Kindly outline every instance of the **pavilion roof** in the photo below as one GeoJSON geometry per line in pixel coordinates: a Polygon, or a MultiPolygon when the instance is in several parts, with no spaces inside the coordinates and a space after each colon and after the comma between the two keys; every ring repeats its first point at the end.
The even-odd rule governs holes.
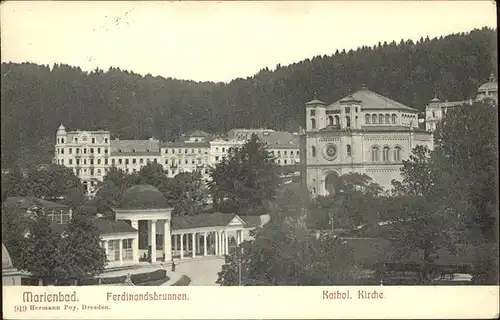
{"type": "Polygon", "coordinates": [[[172,223],[171,228],[174,230],[187,229],[204,227],[227,226],[237,215],[233,213],[227,213],[216,212],[212,213],[204,213],[192,216],[178,216],[172,217],[172,223]]]}

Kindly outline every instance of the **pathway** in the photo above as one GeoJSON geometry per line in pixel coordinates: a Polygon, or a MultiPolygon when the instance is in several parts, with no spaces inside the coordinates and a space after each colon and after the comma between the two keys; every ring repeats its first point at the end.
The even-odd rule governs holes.
{"type": "Polygon", "coordinates": [[[191,280],[190,286],[219,286],[215,283],[219,273],[224,262],[224,258],[220,257],[202,257],[193,259],[188,258],[183,260],[175,260],[176,268],[175,272],[171,271],[171,263],[161,264],[142,264],[133,266],[125,269],[105,272],[100,276],[109,277],[122,276],[130,273],[131,275],[139,273],[151,272],[160,269],[167,269],[167,275],[170,279],[161,286],[170,286],[179,280],[183,274],[184,275],[188,276],[191,280]]]}
{"type": "Polygon", "coordinates": [[[191,280],[190,286],[217,286],[216,281],[218,278],[218,274],[221,270],[221,268],[224,263],[224,258],[219,257],[215,258],[211,257],[212,258],[204,258],[189,260],[188,259],[176,262],[176,273],[188,276],[191,280]]]}

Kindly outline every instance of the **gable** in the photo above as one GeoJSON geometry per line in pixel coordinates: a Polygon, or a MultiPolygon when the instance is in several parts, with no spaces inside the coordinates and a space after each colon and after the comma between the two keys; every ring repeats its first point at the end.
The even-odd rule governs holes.
{"type": "Polygon", "coordinates": [[[245,226],[246,224],[239,216],[235,215],[231,221],[229,222],[227,226],[245,226]]]}

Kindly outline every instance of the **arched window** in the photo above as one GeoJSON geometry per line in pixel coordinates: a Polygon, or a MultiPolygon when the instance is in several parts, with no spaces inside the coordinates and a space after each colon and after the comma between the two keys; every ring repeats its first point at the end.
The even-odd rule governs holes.
{"type": "Polygon", "coordinates": [[[372,123],[375,124],[377,123],[377,116],[378,115],[374,114],[372,116],[372,123]]]}
{"type": "Polygon", "coordinates": [[[377,146],[373,146],[371,152],[372,150],[372,161],[375,162],[379,161],[379,148],[377,146]]]}
{"type": "Polygon", "coordinates": [[[396,120],[397,118],[396,114],[392,114],[392,124],[396,124],[396,120]]]}
{"type": "Polygon", "coordinates": [[[338,115],[336,115],[335,118],[335,125],[340,125],[340,119],[338,115]]]}
{"type": "Polygon", "coordinates": [[[316,157],[316,147],[314,146],[311,147],[311,152],[313,157],[316,157]]]}
{"type": "Polygon", "coordinates": [[[435,116],[435,111],[432,111],[432,118],[435,118],[436,114],[435,116]]]}
{"type": "Polygon", "coordinates": [[[358,116],[356,116],[355,119],[355,128],[359,127],[358,126],[358,116]]]}
{"type": "Polygon", "coordinates": [[[366,115],[365,116],[365,122],[366,124],[370,124],[371,120],[370,122],[371,119],[369,114],[368,114],[366,115]]]}
{"type": "Polygon", "coordinates": [[[397,146],[394,149],[394,160],[395,162],[399,162],[401,158],[401,147],[397,146]]]}
{"type": "Polygon", "coordinates": [[[351,121],[350,116],[346,116],[346,127],[350,128],[351,126],[351,121]]]}
{"type": "Polygon", "coordinates": [[[387,146],[383,148],[383,160],[384,162],[388,162],[390,158],[389,156],[390,152],[390,148],[387,146]]]}
{"type": "Polygon", "coordinates": [[[329,125],[333,125],[334,124],[333,117],[332,116],[328,116],[329,124],[329,125]]]}
{"type": "Polygon", "coordinates": [[[311,125],[312,129],[316,129],[316,123],[315,119],[311,119],[311,125]]]}
{"type": "Polygon", "coordinates": [[[390,116],[391,115],[387,114],[385,116],[385,122],[386,124],[390,124],[390,116]]]}
{"type": "Polygon", "coordinates": [[[378,122],[379,124],[383,124],[384,122],[384,115],[383,114],[379,114],[379,120],[378,118],[379,121],[378,122]]]}
{"type": "Polygon", "coordinates": [[[315,194],[316,194],[316,188],[314,187],[312,187],[312,193],[315,194]]]}
{"type": "Polygon", "coordinates": [[[347,156],[351,156],[352,152],[351,154],[351,145],[349,144],[348,143],[346,147],[347,155],[347,156]]]}

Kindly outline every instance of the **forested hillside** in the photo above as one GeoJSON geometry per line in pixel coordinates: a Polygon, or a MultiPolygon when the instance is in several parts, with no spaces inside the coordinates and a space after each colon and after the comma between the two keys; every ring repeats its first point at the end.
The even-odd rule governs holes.
{"type": "MultiPolygon", "coordinates": [[[[236,79],[229,83],[204,83],[140,75],[114,68],[107,71],[98,70],[88,73],[76,67],[64,65],[44,66],[28,63],[19,64],[2,63],[1,114],[1,159],[3,168],[32,163],[51,162],[56,129],[61,122],[69,129],[110,129],[113,135],[122,139],[144,139],[152,136],[162,139],[171,139],[183,132],[194,129],[200,129],[210,132],[224,132],[235,127],[265,127],[288,130],[297,130],[304,120],[303,104],[312,98],[316,91],[318,98],[330,103],[365,84],[372,90],[422,110],[437,86],[440,98],[451,100],[474,96],[477,87],[487,80],[492,70],[497,70],[496,30],[485,29],[433,39],[423,38],[416,43],[409,41],[382,43],[349,51],[337,52],[329,56],[320,56],[287,66],[277,66],[272,70],[265,68],[255,75],[244,79],[236,79]]],[[[333,37],[324,41],[336,41],[333,37]]]]}

